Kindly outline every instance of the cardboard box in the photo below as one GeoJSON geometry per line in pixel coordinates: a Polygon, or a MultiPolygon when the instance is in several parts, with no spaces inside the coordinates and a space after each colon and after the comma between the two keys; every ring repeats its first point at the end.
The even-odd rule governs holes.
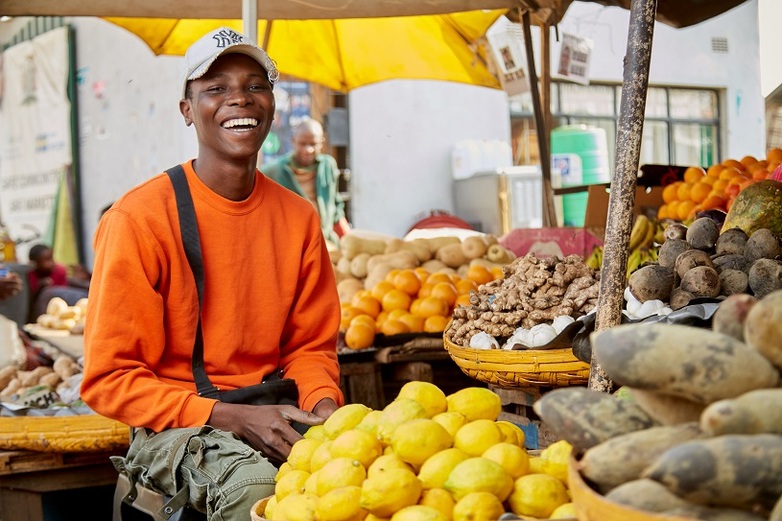
{"type": "MultiPolygon", "coordinates": [[[[588,197],[585,218],[584,227],[602,240],[604,236],[607,221],[610,192],[609,185],[591,185],[588,190],[588,197]]],[[[656,218],[657,211],[663,203],[662,194],[663,186],[637,186],[633,210],[633,216],[643,213],[652,218],[656,218]]]]}
{"type": "Polygon", "coordinates": [[[521,228],[512,230],[500,238],[499,243],[513,252],[520,257],[532,252],[538,257],[543,258],[554,256],[563,257],[574,254],[586,257],[590,255],[595,246],[602,244],[602,239],[586,228],[566,227],[561,228],[521,228]]]}

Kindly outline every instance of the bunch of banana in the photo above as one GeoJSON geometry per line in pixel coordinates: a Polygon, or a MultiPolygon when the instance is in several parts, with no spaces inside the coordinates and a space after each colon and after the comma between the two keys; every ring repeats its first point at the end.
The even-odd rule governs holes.
{"type": "Polygon", "coordinates": [[[591,268],[596,270],[600,270],[602,265],[603,255],[603,245],[595,246],[588,258],[585,260],[585,264],[591,268]]]}
{"type": "Polygon", "coordinates": [[[649,248],[654,243],[658,228],[657,224],[644,215],[640,213],[635,220],[632,228],[630,237],[629,250],[631,253],[635,250],[643,248],[649,248]]]}
{"type": "Polygon", "coordinates": [[[628,258],[626,274],[628,278],[635,270],[647,264],[657,262],[657,258],[658,250],[653,245],[649,247],[638,248],[631,251],[628,258]]]}

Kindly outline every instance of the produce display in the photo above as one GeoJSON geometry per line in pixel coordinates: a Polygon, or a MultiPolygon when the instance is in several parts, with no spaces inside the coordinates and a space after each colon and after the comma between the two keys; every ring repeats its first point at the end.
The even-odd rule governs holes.
{"type": "Polygon", "coordinates": [[[572,444],[576,468],[588,484],[610,501],[644,511],[701,520],[778,520],[782,514],[782,428],[780,374],[782,367],[782,289],[760,297],[737,293],[726,298],[715,313],[711,329],[669,324],[625,324],[591,334],[596,358],[607,374],[620,388],[614,395],[582,388],[565,388],[549,391],[534,404],[534,410],[557,435],[572,444]]]}
{"type": "Polygon", "coordinates": [[[36,324],[46,329],[70,331],[73,334],[82,334],[85,320],[88,302],[88,298],[82,298],[73,306],[69,306],[65,300],[59,297],[53,297],[47,304],[46,312],[40,315],[36,320],[36,324]]]}
{"type": "Polygon", "coordinates": [[[290,521],[363,521],[393,520],[467,521],[496,520],[507,511],[522,519],[573,519],[575,511],[568,492],[566,470],[572,447],[565,441],[555,442],[537,455],[532,455],[524,448],[525,434],[516,424],[498,419],[501,412],[501,398],[489,389],[478,387],[465,388],[447,396],[433,383],[415,381],[404,384],[395,400],[381,410],[373,410],[361,404],[347,404],[339,409],[320,426],[312,427],[292,448],[289,458],[281,465],[277,475],[274,496],[257,504],[251,517],[290,521]]]}

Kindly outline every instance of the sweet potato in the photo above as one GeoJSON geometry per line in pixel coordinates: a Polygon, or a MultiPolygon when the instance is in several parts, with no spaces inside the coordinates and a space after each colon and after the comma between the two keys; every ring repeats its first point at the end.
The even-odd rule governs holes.
{"type": "Polygon", "coordinates": [[[620,325],[591,333],[590,338],[597,361],[610,378],[617,384],[654,391],[691,400],[698,403],[708,404],[721,399],[732,398],[751,390],[778,386],[780,377],[778,370],[764,357],[752,348],[732,337],[701,328],[677,324],[641,324],[620,325]]]}
{"type": "Polygon", "coordinates": [[[782,290],[777,290],[761,298],[749,311],[744,322],[743,335],[746,343],[770,361],[778,368],[782,368],[782,290]]]}
{"type": "Polygon", "coordinates": [[[395,269],[409,269],[414,268],[420,265],[418,258],[413,252],[405,250],[401,250],[392,253],[372,255],[367,261],[366,268],[368,273],[372,271],[375,266],[381,264],[386,264],[395,269]]]}
{"type": "Polygon", "coordinates": [[[350,233],[343,236],[340,240],[340,249],[344,255],[350,260],[360,253],[367,253],[371,255],[381,254],[385,252],[386,244],[385,240],[363,238],[350,233]]]}
{"type": "Polygon", "coordinates": [[[573,447],[576,453],[582,452],[615,436],[655,426],[654,420],[632,401],[619,398],[613,395],[580,387],[566,387],[550,390],[533,404],[533,409],[558,438],[568,441],[573,447]]]}
{"type": "Polygon", "coordinates": [[[615,488],[605,495],[605,498],[610,501],[648,512],[661,512],[675,508],[688,506],[690,503],[672,493],[663,485],[655,481],[648,479],[638,479],[623,484],[615,488]]]}
{"type": "Polygon", "coordinates": [[[654,420],[663,425],[673,425],[690,422],[698,422],[701,414],[706,406],[686,399],[637,388],[627,388],[631,396],[642,410],[648,413],[654,420]]]}
{"type": "Polygon", "coordinates": [[[487,251],[487,245],[484,240],[484,239],[478,236],[469,236],[464,239],[461,244],[462,251],[466,257],[470,260],[483,257],[487,251]]]}
{"type": "Polygon", "coordinates": [[[436,258],[448,266],[455,269],[464,264],[468,264],[470,259],[464,255],[461,243],[454,243],[445,245],[438,249],[436,253],[436,258]]]}
{"type": "Polygon", "coordinates": [[[703,438],[705,434],[696,421],[685,424],[653,427],[616,436],[587,450],[580,461],[581,473],[596,485],[599,491],[604,494],[623,483],[639,479],[643,471],[658,457],[667,450],[676,445],[685,441],[703,438]]]}
{"type": "Polygon", "coordinates": [[[751,435],[725,435],[704,439],[684,442],[666,451],[644,472],[643,476],[661,483],[678,496],[698,504],[751,509],[757,505],[770,510],[782,492],[782,436],[771,434],[751,435]]]}
{"type": "Polygon", "coordinates": [[[713,435],[732,434],[782,434],[782,388],[775,388],[771,389],[759,389],[745,393],[735,398],[722,400],[710,404],[703,412],[700,418],[700,425],[703,430],[713,435]]]}

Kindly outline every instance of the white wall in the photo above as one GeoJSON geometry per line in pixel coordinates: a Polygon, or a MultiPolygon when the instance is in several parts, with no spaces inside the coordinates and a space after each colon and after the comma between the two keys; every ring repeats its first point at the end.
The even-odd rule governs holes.
{"type": "Polygon", "coordinates": [[[441,209],[454,213],[451,166],[451,151],[454,144],[461,139],[499,139],[510,143],[510,123],[507,95],[498,90],[446,82],[418,80],[414,81],[393,80],[356,89],[349,94],[351,187],[351,196],[354,227],[403,236],[415,222],[432,210],[441,209]]]}

